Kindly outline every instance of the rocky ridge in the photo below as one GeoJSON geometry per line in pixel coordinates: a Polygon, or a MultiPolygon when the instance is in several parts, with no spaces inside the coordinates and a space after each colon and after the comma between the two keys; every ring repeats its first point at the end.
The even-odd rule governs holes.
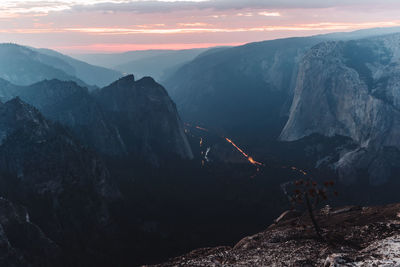
{"type": "Polygon", "coordinates": [[[31,222],[29,214],[23,206],[16,205],[5,199],[0,197],[0,243],[1,251],[0,266],[16,266],[56,266],[60,264],[59,259],[60,251],[58,246],[44,234],[38,226],[31,222]]]}
{"type": "Polygon", "coordinates": [[[177,157],[185,159],[190,159],[194,157],[184,131],[183,124],[179,116],[175,105],[164,88],[149,77],[145,77],[135,82],[134,75],[129,75],[94,93],[95,98],[104,110],[110,121],[114,122],[127,151],[141,156],[151,162],[157,164],[163,159],[177,157]]]}
{"type": "Polygon", "coordinates": [[[7,244],[6,240],[10,241],[9,249],[22,247],[22,259],[35,266],[58,266],[51,261],[52,257],[42,257],[40,261],[34,258],[26,258],[25,252],[30,257],[37,257],[49,250],[59,246],[62,253],[61,257],[53,256],[66,265],[69,261],[74,263],[76,259],[88,252],[93,253],[95,240],[99,238],[106,233],[106,228],[112,224],[109,206],[121,197],[119,191],[113,183],[106,167],[97,156],[85,148],[62,126],[48,120],[36,109],[17,97],[5,103],[0,105],[0,127],[1,131],[0,154],[0,195],[13,203],[17,203],[27,208],[13,208],[14,206],[5,202],[9,207],[2,215],[0,222],[4,229],[3,240],[7,244]],[[25,231],[23,236],[14,232],[19,226],[25,231]],[[12,213],[7,213],[11,209],[16,209],[12,213]],[[12,232],[7,231],[14,228],[12,232]]]}
{"type": "Polygon", "coordinates": [[[295,212],[290,212],[281,218],[263,232],[244,238],[232,247],[220,247],[199,249],[156,266],[160,267],[175,266],[314,266],[398,266],[400,262],[400,204],[393,204],[379,207],[364,207],[350,206],[342,208],[325,208],[317,212],[316,217],[323,230],[324,240],[317,238],[307,214],[299,215],[295,212]]]}
{"type": "Polygon", "coordinates": [[[193,155],[184,132],[183,125],[177,112],[175,105],[169,97],[164,88],[149,77],[136,81],[133,75],[129,75],[104,88],[91,92],[73,82],[67,82],[55,80],[47,80],[28,86],[15,86],[5,81],[1,81],[0,88],[0,99],[6,101],[17,96],[40,110],[46,118],[56,121],[71,129],[75,136],[84,144],[102,154],[110,156],[131,156],[140,158],[155,165],[159,164],[166,159],[173,158],[191,159],[193,155]]]}
{"type": "Polygon", "coordinates": [[[369,183],[376,185],[386,183],[395,172],[394,168],[399,165],[398,157],[400,145],[400,111],[399,107],[400,92],[399,88],[400,62],[400,34],[390,35],[345,42],[326,42],[313,47],[306,55],[301,63],[296,87],[289,118],[280,136],[281,141],[294,141],[315,133],[327,136],[341,135],[352,138],[359,145],[357,149],[343,152],[338,162],[331,162],[331,166],[338,171],[342,181],[348,183],[355,183],[358,171],[366,168],[369,176],[369,183]]]}

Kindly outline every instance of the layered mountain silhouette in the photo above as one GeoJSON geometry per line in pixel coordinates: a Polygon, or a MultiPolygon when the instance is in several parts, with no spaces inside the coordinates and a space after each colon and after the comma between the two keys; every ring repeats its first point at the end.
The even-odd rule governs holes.
{"type": "MultiPolygon", "coordinates": [[[[165,81],[167,90],[152,78],[146,77],[136,80],[132,74],[119,79],[119,73],[85,64],[51,50],[35,49],[9,44],[0,45],[0,109],[0,266],[126,266],[160,261],[209,244],[231,244],[242,237],[259,231],[287,205],[286,196],[280,191],[283,184],[297,177],[321,179],[339,176],[338,186],[346,201],[375,203],[396,200],[398,184],[396,177],[400,167],[399,136],[400,34],[374,30],[300,38],[293,38],[254,43],[239,47],[211,49],[193,57],[191,62],[173,68],[165,81]],[[234,150],[243,161],[229,161],[229,149],[234,150]],[[254,157],[250,148],[256,148],[261,158],[254,157]],[[178,110],[187,124],[186,134],[178,110]],[[305,161],[311,171],[299,168],[305,161]]],[[[185,257],[170,263],[178,265],[192,259],[207,266],[210,256],[218,258],[213,252],[198,258],[185,257]]],[[[251,251],[246,247],[242,252],[247,257],[251,251]]],[[[240,255],[225,247],[224,252],[240,255]]]]}
{"type": "Polygon", "coordinates": [[[151,78],[144,78],[137,81],[131,75],[120,79],[106,87],[90,93],[87,88],[81,87],[74,82],[65,82],[57,80],[44,81],[28,86],[15,86],[4,81],[0,87],[0,99],[6,101],[16,96],[38,108],[47,118],[60,123],[70,128],[82,143],[103,154],[113,156],[135,156],[156,165],[168,158],[175,158],[192,159],[192,153],[183,129],[183,126],[175,107],[164,88],[151,78]]]}
{"type": "Polygon", "coordinates": [[[83,86],[104,86],[121,77],[122,75],[120,72],[100,67],[94,66],[61,54],[52,50],[31,48],[14,44],[0,44],[0,58],[2,59],[0,63],[0,77],[17,85],[27,85],[47,79],[57,79],[65,81],[74,81],[83,86]]]}
{"type": "Polygon", "coordinates": [[[25,103],[19,98],[15,98],[5,103],[0,105],[0,182],[1,186],[0,194],[7,199],[0,201],[2,208],[8,210],[2,216],[9,216],[10,223],[5,217],[0,222],[5,231],[3,238],[9,240],[10,249],[14,250],[19,261],[25,261],[36,266],[52,266],[52,261],[74,262],[83,255],[87,253],[95,253],[87,250],[96,250],[94,246],[95,240],[105,234],[105,229],[110,223],[109,205],[120,197],[120,193],[111,180],[108,170],[97,156],[85,148],[63,127],[44,118],[37,109],[25,103]],[[58,250],[63,252],[59,255],[50,255],[58,250]],[[23,205],[19,207],[7,201],[23,205]],[[18,227],[25,232],[18,233],[18,227]]]}
{"type": "Polygon", "coordinates": [[[206,52],[179,69],[165,81],[166,88],[176,103],[183,119],[187,121],[199,123],[206,126],[224,130],[232,134],[238,132],[256,133],[265,136],[277,136],[282,123],[281,118],[288,107],[288,102],[295,86],[298,66],[301,56],[306,50],[322,40],[316,37],[314,38],[297,38],[277,40],[250,44],[243,46],[206,52]]]}
{"type": "Polygon", "coordinates": [[[117,70],[123,73],[133,73],[138,78],[149,76],[153,77],[155,80],[160,81],[168,74],[174,71],[182,65],[192,60],[207,49],[188,49],[186,50],[156,50],[132,51],[115,54],[85,54],[73,55],[77,58],[95,65],[117,70]]]}
{"type": "Polygon", "coordinates": [[[328,166],[341,177],[343,182],[354,183],[363,170],[368,169],[369,183],[374,184],[386,183],[399,165],[397,153],[397,121],[399,117],[397,113],[397,64],[398,28],[355,31],[351,33],[339,33],[300,38],[289,38],[248,44],[243,46],[206,52],[180,68],[165,80],[166,87],[174,100],[183,119],[239,138],[245,142],[252,143],[256,146],[262,146],[265,140],[295,141],[317,134],[328,137],[342,136],[351,138],[360,149],[340,150],[348,156],[338,155],[338,150],[329,155],[320,156],[313,166],[328,166]]]}
{"type": "MultiPolygon", "coordinates": [[[[132,209],[132,205],[129,201],[129,191],[121,187],[121,176],[110,175],[108,158],[120,162],[131,161],[137,165],[142,161],[153,167],[169,162],[192,159],[192,153],[174,104],[163,87],[149,77],[137,81],[130,75],[93,92],[72,82],[47,80],[28,86],[17,86],[1,79],[0,130],[0,195],[5,199],[0,199],[0,212],[3,207],[8,211],[0,216],[0,240],[7,248],[6,252],[1,252],[1,263],[18,266],[107,266],[113,262],[108,255],[117,255],[121,249],[136,247],[123,239],[124,234],[144,233],[136,221],[129,221],[132,216],[121,208],[132,209]]],[[[137,176],[141,174],[145,168],[136,167],[137,176]]],[[[123,256],[137,261],[138,255],[123,256]]],[[[121,171],[125,171],[130,166],[124,166],[121,171]]]]}

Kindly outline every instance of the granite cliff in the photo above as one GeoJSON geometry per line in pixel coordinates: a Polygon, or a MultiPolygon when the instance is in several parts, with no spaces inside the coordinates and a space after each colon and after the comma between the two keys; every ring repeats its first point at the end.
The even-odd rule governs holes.
{"type": "Polygon", "coordinates": [[[280,136],[280,140],[289,141],[297,140],[315,133],[327,136],[339,135],[349,137],[358,144],[358,148],[350,151],[343,151],[339,161],[330,163],[338,172],[344,182],[354,182],[358,171],[362,169],[368,169],[369,180],[370,184],[383,184],[394,174],[394,168],[399,165],[398,156],[400,145],[400,104],[400,82],[398,78],[400,73],[400,34],[390,35],[345,42],[325,42],[315,46],[306,54],[301,64],[289,118],[280,136]]]}

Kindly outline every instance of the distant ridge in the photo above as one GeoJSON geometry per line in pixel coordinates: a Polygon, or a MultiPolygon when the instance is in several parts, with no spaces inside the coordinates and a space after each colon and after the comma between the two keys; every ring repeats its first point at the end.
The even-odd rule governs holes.
{"type": "Polygon", "coordinates": [[[73,81],[82,86],[91,88],[95,86],[101,87],[106,85],[122,76],[120,72],[113,70],[109,70],[105,68],[98,67],[76,60],[52,50],[44,49],[37,49],[10,43],[0,44],[0,78],[7,80],[17,85],[27,85],[47,79],[57,79],[65,81],[73,81]]]}

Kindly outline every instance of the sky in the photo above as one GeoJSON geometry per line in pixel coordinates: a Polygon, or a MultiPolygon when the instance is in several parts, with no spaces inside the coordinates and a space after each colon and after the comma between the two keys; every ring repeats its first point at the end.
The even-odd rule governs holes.
{"type": "Polygon", "coordinates": [[[109,53],[133,50],[162,49],[184,49],[228,45],[238,45],[251,42],[295,36],[306,36],[330,32],[349,31],[366,28],[400,26],[400,0],[245,0],[45,0],[0,0],[0,42],[11,42],[29,46],[50,48],[69,54],[92,53],[109,53]]]}

